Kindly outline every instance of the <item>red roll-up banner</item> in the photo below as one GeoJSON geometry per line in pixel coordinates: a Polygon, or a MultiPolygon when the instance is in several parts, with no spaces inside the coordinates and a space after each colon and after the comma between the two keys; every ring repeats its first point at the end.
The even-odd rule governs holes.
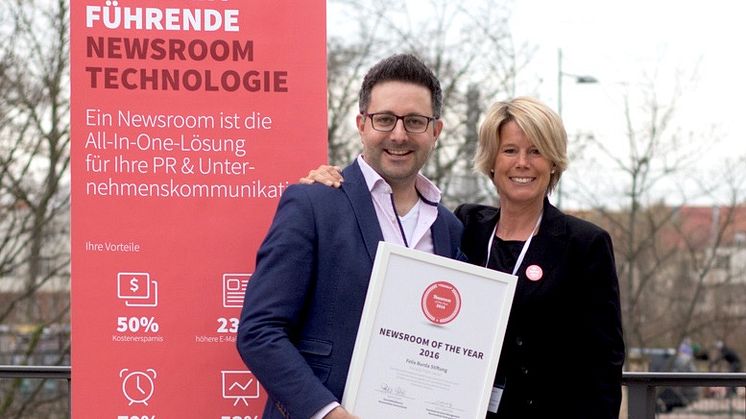
{"type": "Polygon", "coordinates": [[[71,0],[72,263],[72,410],[74,418],[165,418],[259,418],[267,395],[236,352],[235,335],[245,286],[251,278],[255,255],[285,187],[326,159],[326,95],[325,0],[157,0],[71,0]]]}

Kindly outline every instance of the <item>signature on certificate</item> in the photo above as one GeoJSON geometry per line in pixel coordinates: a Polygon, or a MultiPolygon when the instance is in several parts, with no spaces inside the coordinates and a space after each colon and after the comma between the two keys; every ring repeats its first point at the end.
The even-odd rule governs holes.
{"type": "Polygon", "coordinates": [[[387,384],[383,383],[380,387],[380,390],[385,393],[391,395],[402,397],[406,396],[406,390],[400,387],[393,387],[387,384]]]}

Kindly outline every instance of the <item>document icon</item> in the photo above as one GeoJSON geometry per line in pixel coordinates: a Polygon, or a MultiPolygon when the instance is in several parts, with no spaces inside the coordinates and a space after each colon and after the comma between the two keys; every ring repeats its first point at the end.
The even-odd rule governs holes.
{"type": "Polygon", "coordinates": [[[234,398],[234,407],[241,401],[248,407],[248,399],[258,399],[260,393],[258,381],[251,371],[221,371],[222,375],[222,397],[229,400],[234,398]]]}
{"type": "Polygon", "coordinates": [[[247,285],[252,274],[248,273],[225,273],[223,276],[223,307],[229,308],[234,307],[241,308],[243,305],[244,296],[247,285]]]}
{"type": "Polygon", "coordinates": [[[117,298],[125,300],[125,304],[130,307],[156,307],[158,304],[158,287],[157,281],[151,279],[149,273],[141,272],[121,272],[117,274],[117,298]]]}

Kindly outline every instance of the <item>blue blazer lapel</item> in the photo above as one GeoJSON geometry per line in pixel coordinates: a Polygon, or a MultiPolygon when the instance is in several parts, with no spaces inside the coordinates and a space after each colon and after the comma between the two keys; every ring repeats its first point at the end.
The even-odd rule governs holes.
{"type": "Polygon", "coordinates": [[[434,253],[441,256],[449,257],[453,257],[454,252],[451,246],[451,242],[447,224],[445,221],[443,216],[441,216],[441,212],[445,210],[443,207],[438,207],[438,216],[431,227],[432,238],[434,249],[434,253]]]}
{"type": "Polygon", "coordinates": [[[347,196],[354,211],[357,223],[364,240],[369,255],[372,262],[375,258],[376,250],[379,242],[383,241],[383,237],[367,185],[357,162],[355,161],[343,170],[342,174],[345,180],[341,188],[347,196]]]}

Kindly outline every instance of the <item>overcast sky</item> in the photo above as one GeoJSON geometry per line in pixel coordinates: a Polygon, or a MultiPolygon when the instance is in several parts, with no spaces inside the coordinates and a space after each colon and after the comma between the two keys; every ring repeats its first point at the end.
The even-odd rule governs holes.
{"type": "MultiPolygon", "coordinates": [[[[746,38],[746,2],[728,0],[696,1],[645,0],[605,1],[579,0],[515,0],[512,23],[512,32],[517,41],[528,41],[538,46],[533,69],[548,84],[542,94],[556,98],[557,48],[563,49],[563,70],[568,72],[595,75],[601,82],[600,90],[612,91],[615,83],[636,83],[643,72],[658,71],[661,81],[675,77],[676,73],[692,75],[696,71],[696,76],[683,97],[687,109],[692,106],[707,113],[712,122],[730,123],[740,119],[742,105],[740,101],[746,90],[746,56],[743,52],[743,43],[746,38]]],[[[573,94],[592,87],[584,86],[579,90],[570,85],[565,79],[563,101],[568,112],[582,105],[573,102],[573,94]]]]}

